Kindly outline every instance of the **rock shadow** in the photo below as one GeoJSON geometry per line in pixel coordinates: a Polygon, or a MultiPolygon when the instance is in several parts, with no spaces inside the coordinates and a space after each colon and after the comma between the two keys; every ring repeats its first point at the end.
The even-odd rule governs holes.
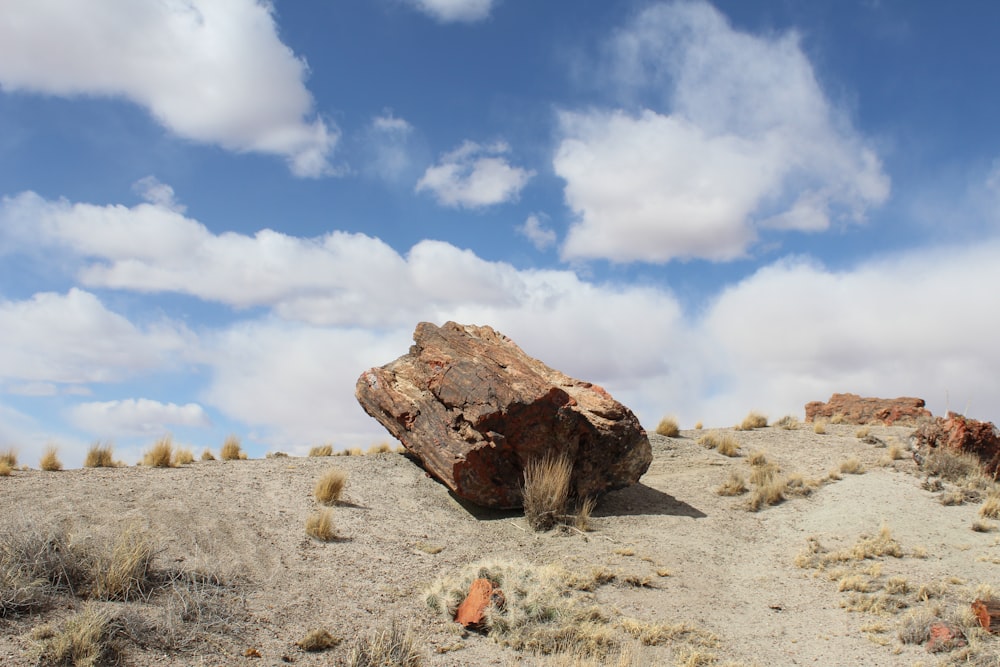
{"type": "Polygon", "coordinates": [[[670,495],[639,482],[629,487],[608,493],[600,498],[592,514],[595,518],[617,516],[660,515],[685,516],[697,519],[707,517],[705,513],[690,505],[670,495]]]}
{"type": "Polygon", "coordinates": [[[460,506],[476,519],[482,521],[489,521],[502,520],[523,517],[523,510],[519,509],[506,510],[487,508],[476,504],[460,497],[450,490],[447,491],[452,500],[460,506]]]}

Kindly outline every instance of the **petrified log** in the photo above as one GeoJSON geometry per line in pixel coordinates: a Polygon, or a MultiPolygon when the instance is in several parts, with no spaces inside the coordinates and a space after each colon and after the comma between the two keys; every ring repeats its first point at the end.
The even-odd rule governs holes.
{"type": "Polygon", "coordinates": [[[984,474],[995,479],[1000,478],[1000,432],[992,422],[975,420],[950,411],[947,418],[937,418],[918,427],[909,438],[919,457],[926,457],[932,448],[943,447],[975,455],[980,459],[984,474]]]}
{"type": "Polygon", "coordinates": [[[455,621],[467,628],[481,628],[486,614],[486,609],[492,604],[495,608],[502,609],[505,604],[505,597],[501,589],[495,587],[490,580],[483,578],[478,578],[471,583],[469,593],[456,610],[455,621]]]}
{"type": "Polygon", "coordinates": [[[903,397],[892,399],[865,397],[849,393],[834,393],[828,402],[812,401],[805,405],[805,422],[812,422],[817,418],[830,418],[839,414],[845,423],[856,424],[881,423],[888,426],[896,423],[905,424],[914,424],[924,419],[928,419],[933,415],[925,407],[925,401],[919,398],[903,397]]]}
{"type": "Polygon", "coordinates": [[[978,619],[981,626],[987,631],[994,634],[1000,634],[1000,601],[991,599],[989,600],[983,600],[977,599],[971,605],[971,609],[978,619]]]}
{"type": "Polygon", "coordinates": [[[366,371],[358,380],[355,394],[365,411],[386,427],[428,471],[460,497],[486,507],[511,509],[520,507],[524,468],[528,462],[547,455],[566,455],[573,464],[571,494],[581,499],[635,483],[648,468],[652,459],[649,441],[636,416],[599,386],[570,377],[525,354],[513,341],[487,326],[468,326],[449,322],[441,327],[428,323],[418,323],[409,353],[386,365],[366,371]]]}

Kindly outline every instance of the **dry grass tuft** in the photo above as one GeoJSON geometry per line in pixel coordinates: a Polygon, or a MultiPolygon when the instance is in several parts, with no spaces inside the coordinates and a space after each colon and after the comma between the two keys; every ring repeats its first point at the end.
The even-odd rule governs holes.
{"type": "Polygon", "coordinates": [[[716,490],[716,494],[724,496],[733,496],[740,495],[748,491],[745,477],[741,472],[735,471],[731,471],[727,480],[720,486],[716,490]]]}
{"type": "Polygon", "coordinates": [[[347,476],[345,472],[336,468],[331,468],[319,478],[314,488],[314,496],[318,502],[324,505],[331,506],[335,504],[339,501],[347,480],[347,476]]]}
{"type": "Polygon", "coordinates": [[[240,441],[238,437],[234,435],[230,435],[226,439],[220,451],[220,458],[225,461],[241,460],[245,459],[245,455],[242,451],[240,441]]]}
{"type": "Polygon", "coordinates": [[[149,539],[137,524],[130,524],[123,529],[116,539],[110,551],[98,553],[92,557],[89,567],[93,578],[89,593],[91,597],[104,600],[127,601],[133,599],[143,599],[149,591],[152,584],[150,572],[154,549],[149,539]]]}
{"type": "Polygon", "coordinates": [[[113,456],[113,448],[111,444],[103,445],[99,442],[95,442],[89,448],[84,462],[84,466],[89,468],[108,467],[115,467],[113,456]]]}
{"type": "Polygon", "coordinates": [[[207,461],[214,461],[216,460],[215,456],[211,453],[210,449],[206,448],[202,453],[199,459],[204,462],[207,461]]]}
{"type": "Polygon", "coordinates": [[[58,457],[56,446],[48,446],[45,450],[40,460],[40,468],[44,471],[59,471],[64,467],[58,457]]]}
{"type": "Polygon", "coordinates": [[[838,413],[833,415],[830,419],[830,423],[833,424],[838,425],[843,423],[846,417],[843,413],[838,413]]]}
{"type": "Polygon", "coordinates": [[[965,483],[972,478],[983,477],[979,459],[976,455],[954,450],[947,447],[935,447],[927,454],[921,466],[921,470],[928,475],[940,477],[945,480],[957,483],[965,483]]]}
{"type": "Polygon", "coordinates": [[[985,500],[979,511],[980,516],[984,518],[995,519],[1000,519],[1000,492],[993,492],[985,500]]]}
{"type": "Polygon", "coordinates": [[[773,424],[775,426],[784,430],[797,430],[799,427],[799,422],[797,417],[789,414],[782,417],[773,424]]]}
{"type": "Polygon", "coordinates": [[[751,452],[747,459],[747,463],[752,466],[756,467],[761,466],[767,464],[767,456],[765,452],[761,451],[755,451],[751,452]]]}
{"type": "Polygon", "coordinates": [[[680,430],[677,418],[674,416],[665,416],[659,423],[656,429],[656,433],[663,436],[671,438],[675,438],[679,436],[680,430]]]}
{"type": "Polygon", "coordinates": [[[332,456],[333,452],[332,445],[328,444],[315,446],[310,448],[308,455],[310,457],[327,457],[332,456]]]}
{"type": "Polygon", "coordinates": [[[191,464],[195,459],[191,450],[187,448],[178,448],[174,454],[173,462],[175,466],[191,464]]]}
{"type": "Polygon", "coordinates": [[[303,638],[297,642],[297,646],[301,649],[308,652],[320,652],[337,646],[343,641],[340,637],[335,637],[325,629],[311,629],[303,638]]]}
{"type": "Polygon", "coordinates": [[[866,471],[864,467],[856,457],[851,458],[841,462],[839,466],[839,472],[846,474],[853,474],[857,475],[864,474],[866,471]]]}
{"type": "Polygon", "coordinates": [[[584,532],[589,532],[592,530],[590,521],[593,510],[596,508],[597,498],[592,496],[585,499],[578,504],[576,513],[573,517],[573,526],[578,530],[584,532]]]}
{"type": "Polygon", "coordinates": [[[5,463],[10,469],[17,469],[17,453],[15,449],[11,448],[3,452],[0,452],[0,462],[5,463]]]}
{"type": "Polygon", "coordinates": [[[887,456],[892,460],[900,460],[905,457],[906,451],[902,446],[897,443],[893,443],[889,445],[887,452],[887,456]]]}
{"type": "Polygon", "coordinates": [[[332,541],[338,537],[336,529],[333,523],[333,511],[330,509],[324,509],[310,515],[306,521],[305,530],[308,535],[320,541],[327,542],[332,541]]]}
{"type": "Polygon", "coordinates": [[[738,456],[739,442],[735,437],[728,433],[721,433],[717,431],[712,431],[698,438],[697,442],[703,446],[714,449],[727,456],[733,457],[738,456]]]}
{"type": "Polygon", "coordinates": [[[884,589],[887,594],[898,595],[909,593],[910,588],[909,583],[905,577],[898,576],[896,577],[891,577],[884,583],[884,589]]]}
{"type": "Polygon", "coordinates": [[[699,420],[694,426],[695,431],[696,430],[702,430],[703,428],[703,423],[699,420]]]}
{"type": "Polygon", "coordinates": [[[819,434],[826,434],[826,423],[821,420],[816,420],[813,429],[814,433],[819,434]]]}
{"type": "Polygon", "coordinates": [[[996,524],[981,519],[979,520],[974,520],[971,526],[972,530],[976,532],[984,533],[989,532],[996,530],[996,524]]]}
{"type": "Polygon", "coordinates": [[[348,662],[349,667],[419,667],[424,659],[418,647],[417,638],[409,628],[400,625],[394,619],[388,628],[377,630],[367,636],[358,638],[353,647],[348,662]]]}
{"type": "Polygon", "coordinates": [[[387,443],[383,442],[372,446],[367,450],[366,455],[374,455],[381,454],[392,453],[392,447],[387,443]]]}
{"type": "Polygon", "coordinates": [[[12,467],[4,460],[0,460],[0,477],[6,477],[11,475],[13,471],[12,467]]]}
{"type": "Polygon", "coordinates": [[[528,463],[524,471],[524,482],[522,492],[525,517],[530,527],[536,531],[549,530],[562,520],[566,513],[566,506],[569,495],[572,470],[572,464],[568,457],[549,455],[528,463]]]}
{"type": "Polygon", "coordinates": [[[782,476],[775,476],[755,486],[748,500],[748,508],[752,511],[757,511],[766,506],[774,505],[784,501],[787,488],[787,482],[782,476]]]}
{"type": "Polygon", "coordinates": [[[855,437],[858,439],[863,439],[868,436],[870,432],[870,428],[867,426],[861,426],[855,433],[855,437]]]}
{"type": "Polygon", "coordinates": [[[755,411],[751,411],[736,428],[736,430],[745,431],[749,431],[758,428],[766,427],[768,423],[767,417],[755,411]]]}
{"type": "Polygon", "coordinates": [[[121,640],[122,628],[115,618],[106,610],[96,604],[88,604],[79,612],[70,617],[58,632],[47,625],[34,634],[40,642],[37,652],[38,664],[51,665],[71,665],[75,667],[96,667],[102,665],[121,664],[121,640]]]}
{"type": "Polygon", "coordinates": [[[143,454],[143,465],[150,467],[159,467],[168,468],[173,466],[173,446],[171,437],[168,435],[159,440],[148,450],[143,454]]]}
{"type": "Polygon", "coordinates": [[[965,503],[966,499],[965,493],[959,489],[956,489],[943,493],[939,497],[939,503],[945,506],[951,506],[962,505],[965,503]]]}
{"type": "Polygon", "coordinates": [[[364,451],[358,447],[354,447],[356,448],[351,448],[343,451],[338,454],[341,456],[364,456],[364,451]]]}

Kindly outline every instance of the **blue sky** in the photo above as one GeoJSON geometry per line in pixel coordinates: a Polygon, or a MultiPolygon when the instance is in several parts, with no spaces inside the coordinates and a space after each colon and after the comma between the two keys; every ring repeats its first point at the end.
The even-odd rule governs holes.
{"type": "Polygon", "coordinates": [[[1000,86],[999,5],[983,0],[951,5],[908,1],[610,2],[483,0],[346,0],[337,3],[245,0],[179,0],[139,3],[8,0],[0,19],[0,447],[15,447],[30,466],[47,444],[57,444],[67,465],[79,465],[91,441],[110,441],[129,463],[163,433],[198,450],[236,432],[254,457],[275,449],[300,454],[316,443],[365,447],[387,437],[352,398],[359,373],[403,355],[418,321],[490,324],[551,366],[605,386],[650,428],[666,413],[711,426],[732,424],[753,408],[777,418],[836,391],[924,397],[937,415],[949,408],[983,419],[1000,420],[1000,295],[1000,86]]]}

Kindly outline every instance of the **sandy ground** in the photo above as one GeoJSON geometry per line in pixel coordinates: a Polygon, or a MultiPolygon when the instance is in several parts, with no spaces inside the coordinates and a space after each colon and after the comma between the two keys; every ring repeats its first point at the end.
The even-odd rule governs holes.
{"type": "MultiPolygon", "coordinates": [[[[454,624],[428,610],[422,595],[430,582],[478,560],[499,557],[586,571],[595,566],[651,580],[649,587],[610,584],[595,591],[597,602],[611,615],[658,623],[687,623],[719,636],[715,664],[776,665],[934,665],[945,657],[897,640],[894,629],[900,617],[846,611],[842,606],[849,594],[814,570],[798,568],[794,561],[812,536],[831,549],[846,547],[887,525],[904,549],[904,558],[883,558],[884,576],[905,576],[912,585],[946,581],[948,600],[970,601],[976,584],[1000,584],[1000,540],[997,533],[970,530],[980,503],[946,506],[924,488],[911,458],[879,465],[887,450],[859,441],[855,426],[831,425],[823,436],[804,425],[794,432],[771,427],[735,434],[744,456],[730,458],[696,444],[694,430],[672,439],[651,435],[655,460],[640,484],[605,496],[593,514],[593,532],[531,533],[519,513],[482,512],[462,505],[410,460],[398,454],[197,463],[173,469],[132,468],[18,472],[0,481],[4,521],[67,522],[76,533],[109,531],[133,519],[141,522],[158,543],[158,565],[212,569],[237,582],[244,606],[235,635],[220,637],[190,653],[167,655],[131,650],[129,664],[186,665],[321,665],[345,663],[352,639],[395,618],[411,625],[419,635],[427,665],[545,665],[547,658],[518,653],[477,634],[460,635],[454,624]],[[745,454],[761,449],[784,470],[819,478],[848,457],[857,456],[868,470],[825,485],[809,497],[795,498],[755,513],[745,510],[745,497],[723,497],[714,492],[733,470],[750,471],[745,454]],[[343,504],[335,509],[340,541],[322,544],[304,535],[303,522],[318,507],[311,494],[316,479],[331,466],[349,475],[343,504]],[[347,641],[322,654],[307,654],[294,645],[310,628],[322,627],[347,641]],[[252,647],[261,657],[243,657],[252,647]]],[[[43,620],[57,623],[73,610],[66,606],[36,617],[0,621],[0,665],[32,665],[30,629],[43,620]]],[[[636,664],[676,664],[677,645],[639,647],[636,664]]],[[[909,429],[873,427],[871,432],[889,442],[905,443],[909,429]]]]}

